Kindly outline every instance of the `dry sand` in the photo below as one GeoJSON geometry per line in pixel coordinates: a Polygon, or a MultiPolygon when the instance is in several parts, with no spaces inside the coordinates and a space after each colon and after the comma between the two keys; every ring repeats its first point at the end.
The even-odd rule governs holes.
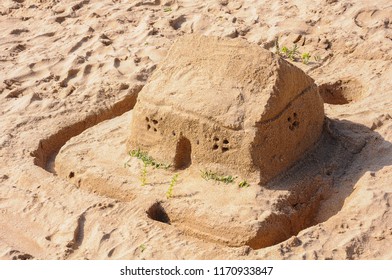
{"type": "MultiPolygon", "coordinates": [[[[334,259],[392,259],[392,217],[390,209],[392,194],[392,7],[389,0],[380,0],[375,6],[366,0],[356,1],[325,0],[321,1],[236,1],[114,0],[106,1],[6,0],[0,2],[0,114],[0,258],[5,259],[334,259]],[[184,171],[174,189],[175,198],[166,199],[165,195],[172,175],[164,170],[153,172],[149,168],[147,185],[141,186],[138,162],[132,159],[126,169],[123,164],[129,160],[125,148],[136,96],[175,40],[186,33],[232,37],[240,37],[273,51],[277,37],[282,47],[298,44],[300,53],[309,52],[312,56],[309,64],[293,62],[315,80],[325,101],[325,112],[330,121],[325,129],[332,138],[323,138],[316,147],[317,155],[325,159],[321,176],[329,176],[329,191],[322,198],[308,225],[292,237],[275,245],[258,249],[248,245],[232,246],[223,240],[189,231],[179,223],[167,224],[150,219],[160,211],[154,204],[158,198],[175,219],[200,226],[205,221],[215,221],[205,214],[210,211],[221,220],[207,226],[230,229],[230,218],[261,214],[251,205],[260,193],[260,187],[252,185],[248,188],[191,180],[197,176],[190,171],[184,171]],[[341,162],[338,149],[330,154],[335,140],[343,150],[350,152],[350,157],[341,162]],[[193,216],[179,215],[186,207],[193,216]]],[[[263,203],[268,204],[269,198],[282,195],[290,199],[290,190],[276,187],[264,189],[263,203]]],[[[287,173],[308,176],[316,169],[305,159],[287,173]]]]}

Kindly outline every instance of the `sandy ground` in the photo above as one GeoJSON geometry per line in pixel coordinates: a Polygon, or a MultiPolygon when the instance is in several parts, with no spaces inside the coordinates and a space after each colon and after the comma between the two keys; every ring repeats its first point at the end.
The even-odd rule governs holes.
{"type": "MultiPolygon", "coordinates": [[[[334,0],[312,1],[249,1],[103,0],[66,1],[48,0],[6,0],[0,2],[0,127],[0,259],[306,259],[392,259],[392,218],[390,207],[392,200],[392,64],[392,6],[388,0],[380,0],[375,6],[368,1],[340,1],[334,0]],[[188,199],[178,199],[189,194],[191,186],[180,180],[175,190],[177,199],[164,199],[171,175],[162,173],[149,177],[149,184],[140,187],[139,173],[132,173],[132,165],[137,170],[137,162],[130,162],[131,168],[123,167],[129,158],[124,148],[136,95],[167,52],[174,40],[186,32],[234,38],[240,37],[274,51],[277,37],[281,46],[292,47],[296,42],[300,53],[310,52],[310,63],[292,62],[314,78],[324,98],[326,115],[338,129],[340,142],[353,154],[342,171],[340,164],[329,164],[325,174],[332,174],[332,190],[320,203],[311,225],[281,243],[260,249],[245,245],[234,247],[203,236],[189,234],[180,227],[152,220],[146,213],[160,196],[175,213],[188,199]],[[78,182],[78,177],[70,173],[69,165],[83,171],[83,183],[78,182]],[[151,182],[159,182],[162,186],[155,187],[151,182]]],[[[242,190],[230,185],[230,192],[238,198],[236,204],[251,200],[259,191],[255,185],[242,190]]],[[[226,192],[217,184],[211,195],[217,197],[226,192]]],[[[224,215],[220,223],[230,225],[224,215]]],[[[211,197],[202,193],[196,199],[211,197]]],[[[193,175],[184,173],[181,179],[193,175]]]]}

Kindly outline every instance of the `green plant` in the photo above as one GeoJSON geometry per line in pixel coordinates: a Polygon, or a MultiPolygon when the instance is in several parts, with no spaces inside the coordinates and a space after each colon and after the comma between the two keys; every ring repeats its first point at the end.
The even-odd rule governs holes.
{"type": "Polygon", "coordinates": [[[308,53],[302,53],[301,57],[302,61],[304,64],[308,64],[311,57],[312,56],[308,53]]]}
{"type": "Polygon", "coordinates": [[[144,187],[147,183],[147,165],[144,161],[143,167],[141,171],[140,179],[142,187],[143,185],[144,187]]]}
{"type": "Polygon", "coordinates": [[[297,55],[299,54],[297,45],[295,44],[294,44],[292,49],[287,48],[289,47],[284,46],[281,48],[281,52],[284,56],[285,58],[289,58],[290,60],[295,61],[297,60],[297,55]]]}
{"type": "Polygon", "coordinates": [[[205,170],[206,171],[201,171],[201,177],[206,180],[214,180],[220,182],[224,182],[225,184],[232,183],[233,183],[236,177],[234,177],[230,175],[219,175],[216,173],[210,170],[209,171],[205,170]]]}
{"type": "Polygon", "coordinates": [[[146,248],[146,245],[145,244],[141,244],[139,247],[142,253],[143,252],[144,252],[146,248]]]}
{"type": "Polygon", "coordinates": [[[282,54],[283,53],[287,58],[289,54],[289,49],[285,46],[283,46],[281,50],[282,54]]]}
{"type": "MultiPolygon", "coordinates": [[[[307,64],[309,63],[310,59],[312,56],[309,52],[305,52],[300,55],[297,44],[294,44],[292,48],[290,49],[286,46],[282,46],[281,48],[278,40],[278,38],[275,43],[275,53],[287,59],[294,61],[301,59],[302,63],[307,64]]],[[[315,61],[319,61],[320,57],[316,55],[315,54],[314,59],[315,61]]]]}
{"type": "Polygon", "coordinates": [[[170,185],[166,193],[166,197],[169,199],[170,198],[173,196],[173,190],[174,186],[177,182],[178,178],[178,174],[175,174],[172,178],[170,184],[170,185]]]}
{"type": "Polygon", "coordinates": [[[138,158],[138,159],[142,160],[145,165],[147,166],[151,166],[155,168],[162,169],[168,169],[171,165],[169,164],[159,163],[156,161],[150,156],[145,152],[144,152],[139,149],[135,150],[133,150],[129,152],[129,155],[132,157],[138,158]]]}
{"type": "Polygon", "coordinates": [[[165,7],[164,10],[164,12],[172,12],[172,8],[170,7],[165,7]]]}
{"type": "Polygon", "coordinates": [[[124,164],[124,168],[130,167],[129,161],[131,160],[129,158],[124,164]]]}
{"type": "Polygon", "coordinates": [[[288,55],[287,55],[290,60],[295,61],[298,54],[299,54],[298,50],[298,46],[295,44],[294,44],[292,49],[288,51],[288,55]]]}
{"type": "MultiPolygon", "coordinates": [[[[311,56],[311,54],[307,52],[302,54],[299,58],[299,54],[298,47],[295,43],[291,49],[287,48],[289,47],[284,46],[280,49],[279,53],[285,57],[293,61],[297,61],[300,57],[304,64],[308,64],[310,60],[311,56]]],[[[317,59],[317,57],[314,58],[317,59]]]]}
{"type": "Polygon", "coordinates": [[[238,184],[239,189],[240,188],[246,188],[250,186],[250,185],[246,180],[244,180],[242,181],[238,184]]]}

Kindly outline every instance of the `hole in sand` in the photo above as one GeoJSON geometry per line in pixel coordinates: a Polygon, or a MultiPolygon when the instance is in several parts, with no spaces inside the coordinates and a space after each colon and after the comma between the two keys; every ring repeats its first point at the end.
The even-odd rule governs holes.
{"type": "Polygon", "coordinates": [[[71,171],[68,176],[69,178],[73,178],[75,175],[73,171],[71,171]]]}
{"type": "Polygon", "coordinates": [[[216,150],[220,147],[216,144],[213,145],[213,150],[216,150]]]}
{"type": "Polygon", "coordinates": [[[346,104],[360,100],[363,96],[364,92],[363,87],[360,82],[354,79],[346,78],[334,82],[324,83],[319,86],[319,90],[320,94],[324,101],[326,103],[334,105],[341,105],[346,104]]]}
{"type": "Polygon", "coordinates": [[[177,30],[181,28],[182,24],[186,22],[186,19],[184,15],[182,15],[177,18],[169,21],[170,26],[175,30],[177,30]]]}
{"type": "Polygon", "coordinates": [[[170,224],[170,220],[165,210],[162,206],[160,202],[156,202],[151,206],[150,206],[148,210],[146,212],[148,217],[153,220],[164,223],[169,224],[170,224]]]}
{"type": "Polygon", "coordinates": [[[55,20],[56,22],[61,24],[61,23],[65,21],[66,17],[64,16],[59,16],[61,17],[57,17],[55,20]]]}

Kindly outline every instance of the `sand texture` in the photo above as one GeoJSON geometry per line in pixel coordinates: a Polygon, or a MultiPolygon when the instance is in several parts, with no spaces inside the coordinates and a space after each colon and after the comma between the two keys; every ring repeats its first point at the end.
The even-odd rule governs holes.
{"type": "MultiPolygon", "coordinates": [[[[225,0],[198,1],[184,0],[66,0],[5,0],[0,3],[0,253],[0,259],[392,259],[392,6],[390,1],[296,0],[257,1],[225,0]],[[267,149],[263,137],[253,137],[252,145],[272,157],[268,161],[284,163],[265,180],[258,180],[236,166],[236,161],[245,162],[242,151],[248,147],[231,134],[207,135],[210,140],[207,144],[191,137],[180,137],[172,143],[162,136],[156,138],[140,134],[137,129],[161,130],[160,118],[145,118],[144,111],[154,116],[163,110],[169,117],[164,130],[172,134],[170,124],[197,133],[193,125],[204,121],[183,121],[195,117],[215,123],[207,131],[252,131],[258,122],[281,116],[282,121],[259,129],[277,135],[267,149]],[[219,37],[233,45],[240,44],[256,50],[222,62],[210,43],[205,46],[205,57],[192,40],[172,49],[173,43],[187,38],[188,34],[219,37]],[[179,155],[172,157],[173,167],[154,166],[129,155],[128,150],[140,146],[149,148],[159,163],[163,163],[167,153],[157,143],[179,144],[179,155]],[[284,99],[288,91],[299,92],[310,86],[324,101],[324,109],[303,100],[293,105],[301,114],[288,110],[292,100],[284,99]],[[203,179],[202,174],[214,169],[221,178],[234,180],[228,183],[203,179]],[[233,155],[229,164],[210,154],[204,147],[233,155]],[[197,140],[206,158],[199,161],[182,155],[196,150],[197,140]],[[313,130],[303,128],[300,117],[304,114],[319,127],[313,130]],[[282,128],[301,132],[307,148],[287,133],[282,128]],[[256,97],[249,92],[268,92],[274,101],[256,97]],[[276,83],[256,78],[258,70],[262,77],[277,77],[276,83]],[[279,77],[274,62],[286,69],[279,77]],[[177,111],[190,113],[182,118],[174,117],[177,111]],[[242,90],[244,100],[235,99],[242,90]],[[287,144],[275,149],[280,140],[287,144]],[[135,136],[140,144],[130,143],[135,136]],[[299,52],[292,51],[295,43],[299,52]]],[[[261,170],[267,170],[268,166],[259,156],[261,170]]]]}

